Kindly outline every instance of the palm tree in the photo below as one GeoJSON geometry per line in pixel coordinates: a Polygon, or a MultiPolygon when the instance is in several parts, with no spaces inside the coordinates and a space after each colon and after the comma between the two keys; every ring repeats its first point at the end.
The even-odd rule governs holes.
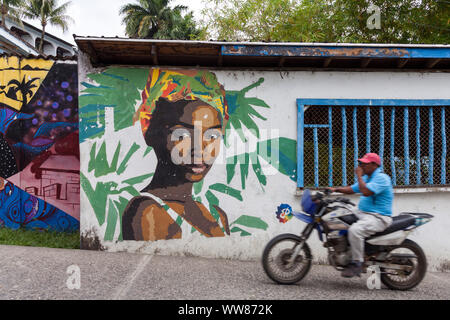
{"type": "Polygon", "coordinates": [[[40,78],[34,78],[27,81],[26,77],[24,77],[21,83],[18,80],[14,79],[8,82],[9,91],[6,94],[7,97],[15,100],[22,101],[23,105],[22,107],[26,106],[28,103],[28,96],[32,97],[33,93],[32,89],[37,87],[37,85],[33,83],[40,78]],[[20,99],[17,95],[18,92],[20,92],[22,97],[22,99],[20,99]]]}
{"type": "Polygon", "coordinates": [[[0,2],[1,22],[1,26],[5,28],[6,28],[6,17],[9,17],[16,21],[21,23],[20,16],[20,12],[19,8],[22,4],[24,0],[1,0],[0,2]]]}
{"type": "Polygon", "coordinates": [[[123,22],[126,26],[126,33],[129,37],[152,39],[150,38],[165,39],[170,39],[174,37],[178,39],[189,39],[192,32],[195,27],[192,17],[189,13],[186,17],[182,17],[181,13],[189,8],[180,4],[172,8],[168,7],[171,0],[137,0],[138,3],[130,3],[121,7],[119,14],[124,15],[123,22]],[[181,28],[181,32],[178,30],[181,28]]]}
{"type": "Polygon", "coordinates": [[[23,7],[23,13],[26,18],[40,20],[42,28],[42,32],[41,39],[38,50],[42,53],[43,45],[44,43],[45,29],[48,24],[61,27],[63,32],[67,31],[69,23],[74,20],[68,15],[66,13],[71,2],[71,0],[59,6],[57,2],[59,0],[27,0],[23,7]]]}

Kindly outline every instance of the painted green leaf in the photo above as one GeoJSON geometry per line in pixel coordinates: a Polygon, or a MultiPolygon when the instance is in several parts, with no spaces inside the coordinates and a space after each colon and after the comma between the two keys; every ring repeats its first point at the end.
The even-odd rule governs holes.
{"type": "Polygon", "coordinates": [[[117,170],[117,175],[119,175],[123,173],[126,170],[128,162],[133,154],[138,150],[140,149],[140,146],[138,144],[134,143],[128,152],[117,170]]]}
{"type": "Polygon", "coordinates": [[[240,232],[241,234],[239,235],[243,237],[247,236],[251,236],[251,233],[248,232],[238,227],[233,227],[230,231],[231,233],[235,233],[240,232]]]}
{"type": "Polygon", "coordinates": [[[240,191],[226,185],[225,184],[217,183],[218,184],[214,184],[209,187],[210,190],[214,190],[231,196],[241,201],[243,201],[243,199],[240,191]]]}
{"type": "Polygon", "coordinates": [[[230,146],[229,139],[231,132],[231,121],[228,121],[225,128],[225,133],[223,137],[226,148],[229,148],[230,146]]]}
{"type": "Polygon", "coordinates": [[[258,155],[262,157],[266,161],[281,173],[288,176],[292,181],[297,181],[297,144],[296,140],[281,137],[281,138],[272,139],[258,142],[258,155]]]}
{"type": "Polygon", "coordinates": [[[234,128],[238,134],[243,143],[247,142],[247,138],[245,136],[242,128],[241,121],[237,118],[232,118],[230,121],[234,128]]]}
{"type": "Polygon", "coordinates": [[[193,190],[194,188],[194,194],[197,195],[201,192],[202,188],[203,188],[204,180],[199,181],[201,182],[194,183],[193,190]]]}
{"type": "Polygon", "coordinates": [[[253,135],[255,135],[259,140],[260,136],[260,133],[258,125],[253,121],[251,117],[244,117],[241,121],[250,131],[253,135]]]}
{"type": "Polygon", "coordinates": [[[230,184],[235,175],[235,173],[236,165],[239,163],[240,172],[241,176],[241,185],[243,190],[245,190],[247,177],[248,177],[248,174],[250,162],[250,155],[249,153],[245,153],[233,157],[227,158],[227,163],[226,167],[227,171],[227,184],[230,184]]]}
{"type": "Polygon", "coordinates": [[[88,166],[89,173],[90,172],[95,169],[94,173],[95,177],[99,177],[104,176],[111,173],[116,172],[117,168],[118,160],[120,153],[121,146],[120,141],[117,147],[112,160],[111,165],[108,163],[106,149],[106,142],[103,142],[97,154],[96,151],[96,142],[91,149],[90,156],[90,160],[88,166]]]}
{"type": "Polygon", "coordinates": [[[269,225],[260,218],[246,215],[242,215],[242,216],[232,223],[231,225],[237,225],[235,224],[241,225],[245,227],[254,228],[263,230],[267,230],[269,225]]]}
{"type": "Polygon", "coordinates": [[[147,147],[147,148],[144,154],[144,158],[145,157],[154,149],[151,147],[147,147]]]}
{"type": "Polygon", "coordinates": [[[260,119],[264,121],[268,120],[266,119],[268,118],[264,117],[254,109],[252,107],[250,111],[249,109],[249,114],[251,114],[260,119]]]}
{"type": "Polygon", "coordinates": [[[107,224],[105,233],[104,238],[105,241],[111,241],[113,240],[117,222],[118,218],[118,213],[116,208],[115,205],[111,199],[109,201],[109,208],[108,213],[107,224]]]}
{"type": "Polygon", "coordinates": [[[220,215],[214,207],[215,206],[219,206],[219,200],[212,192],[208,190],[205,195],[206,199],[208,200],[209,206],[210,211],[215,220],[218,221],[220,220],[220,215]]]}
{"type": "Polygon", "coordinates": [[[252,161],[252,165],[253,171],[257,177],[258,180],[261,185],[265,186],[267,183],[267,178],[264,174],[259,160],[259,156],[256,154],[252,154],[252,156],[250,157],[252,161]]]}
{"type": "Polygon", "coordinates": [[[91,185],[87,178],[80,171],[80,182],[81,186],[85,192],[91,205],[92,206],[97,219],[100,226],[104,224],[105,220],[105,215],[107,200],[108,195],[113,188],[117,187],[117,184],[112,182],[106,183],[97,183],[95,190],[91,185]]]}
{"type": "Polygon", "coordinates": [[[89,181],[81,171],[80,174],[80,180],[81,186],[85,192],[92,207],[96,216],[100,226],[105,223],[106,207],[109,195],[119,195],[126,192],[135,197],[141,195],[134,187],[130,186],[121,189],[117,189],[118,184],[114,182],[97,182],[95,189],[94,189],[89,181]]]}
{"type": "Polygon", "coordinates": [[[120,226],[120,231],[119,235],[118,240],[121,241],[123,240],[122,229],[122,217],[127,205],[128,205],[129,201],[128,199],[121,197],[119,197],[119,201],[114,201],[114,205],[115,204],[119,214],[118,213],[118,218],[120,226]]]}
{"type": "Polygon", "coordinates": [[[90,157],[88,165],[88,172],[92,172],[95,168],[96,150],[96,146],[97,146],[96,142],[95,142],[92,147],[90,153],[90,157]]]}
{"type": "Polygon", "coordinates": [[[246,186],[246,181],[248,176],[249,164],[249,154],[247,153],[243,154],[238,156],[238,160],[240,164],[241,180],[242,189],[245,190],[246,186]]]}
{"type": "Polygon", "coordinates": [[[238,162],[238,156],[233,156],[235,157],[227,158],[226,171],[227,169],[227,183],[229,184],[231,182],[235,175],[235,172],[236,166],[238,162]]]}
{"type": "Polygon", "coordinates": [[[270,108],[270,106],[262,100],[258,98],[254,97],[252,98],[246,98],[246,102],[250,105],[257,106],[265,108],[270,108]]]}
{"type": "Polygon", "coordinates": [[[124,181],[123,182],[123,183],[131,185],[139,184],[143,182],[152,177],[153,177],[154,173],[149,173],[151,174],[148,174],[132,178],[128,179],[124,181]]]}

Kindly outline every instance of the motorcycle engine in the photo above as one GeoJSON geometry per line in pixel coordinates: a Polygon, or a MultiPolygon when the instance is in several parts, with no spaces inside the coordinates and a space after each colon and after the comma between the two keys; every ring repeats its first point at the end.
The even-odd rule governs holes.
{"type": "Polygon", "coordinates": [[[325,244],[326,247],[330,247],[334,250],[329,251],[329,257],[331,265],[345,266],[351,261],[352,257],[350,248],[348,244],[347,236],[339,234],[339,232],[333,232],[328,235],[327,241],[325,244]]]}

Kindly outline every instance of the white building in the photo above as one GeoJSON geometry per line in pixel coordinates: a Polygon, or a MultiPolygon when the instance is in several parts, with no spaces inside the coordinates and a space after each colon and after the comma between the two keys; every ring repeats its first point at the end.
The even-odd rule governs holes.
{"type": "MultiPolygon", "coordinates": [[[[120,250],[167,254],[182,254],[224,258],[251,259],[259,258],[266,243],[279,233],[300,233],[305,224],[294,219],[282,225],[275,214],[280,204],[289,204],[296,210],[300,210],[300,197],[304,189],[354,184],[354,165],[368,150],[383,155],[385,171],[391,176],[395,188],[394,215],[404,212],[425,212],[434,215],[433,221],[418,229],[411,237],[423,247],[433,270],[447,269],[450,262],[450,166],[448,147],[450,128],[450,45],[407,45],[311,43],[242,43],[148,40],[85,37],[75,37],[80,50],[79,65],[80,101],[90,101],[80,105],[80,124],[87,123],[80,131],[95,125],[96,130],[104,126],[104,136],[93,131],[92,138],[80,135],[81,171],[92,188],[113,183],[115,188],[106,199],[93,196],[86,187],[81,192],[81,235],[87,237],[98,237],[109,251],[120,250]],[[106,94],[105,85],[101,81],[103,75],[109,89],[117,81],[117,89],[134,100],[130,102],[136,112],[142,103],[138,93],[142,93],[151,69],[189,70],[189,74],[204,70],[212,72],[230,95],[230,106],[239,93],[243,94],[239,101],[247,101],[260,116],[238,104],[258,127],[259,137],[245,129],[246,143],[234,132],[229,138],[241,145],[233,151],[223,146],[219,158],[229,160],[243,154],[254,154],[265,138],[277,143],[278,161],[259,156],[260,164],[239,162],[233,168],[228,161],[216,161],[196,196],[206,204],[216,201],[227,215],[232,231],[229,237],[150,241],[122,241],[118,194],[127,188],[125,181],[151,173],[156,165],[156,159],[147,154],[139,123],[126,128],[114,128],[115,119],[98,120],[107,108],[119,108],[123,105],[106,105],[93,117],[94,91],[97,86],[100,94],[106,94]],[[102,175],[96,168],[96,155],[105,143],[108,165],[113,161],[118,145],[122,148],[119,163],[127,155],[127,169],[102,175]],[[217,182],[238,191],[233,198],[217,191],[217,182]],[[135,145],[142,146],[131,156],[125,152],[135,145]],[[130,91],[128,78],[140,85],[130,91]],[[82,100],[84,89],[88,94],[82,100]]],[[[327,261],[326,250],[315,236],[309,240],[315,260],[327,261]]],[[[136,183],[135,188],[140,191],[148,185],[150,179],[136,183]]],[[[242,119],[240,126],[250,128],[253,122],[242,119]]]]}
{"type": "MultiPolygon", "coordinates": [[[[29,23],[23,22],[23,26],[12,20],[7,18],[6,21],[6,30],[0,26],[0,54],[4,53],[16,55],[40,55],[38,50],[42,35],[42,30],[33,26],[29,23]]],[[[46,32],[44,39],[43,53],[47,56],[52,56],[61,58],[73,56],[77,54],[76,48],[71,44],[46,32]]]]}

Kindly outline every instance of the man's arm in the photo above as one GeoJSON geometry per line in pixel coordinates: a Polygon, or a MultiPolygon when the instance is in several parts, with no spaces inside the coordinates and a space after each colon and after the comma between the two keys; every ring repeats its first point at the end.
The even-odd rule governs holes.
{"type": "Polygon", "coordinates": [[[353,194],[355,193],[351,187],[352,186],[349,186],[345,187],[331,188],[327,188],[332,192],[336,192],[346,194],[353,194]]]}

